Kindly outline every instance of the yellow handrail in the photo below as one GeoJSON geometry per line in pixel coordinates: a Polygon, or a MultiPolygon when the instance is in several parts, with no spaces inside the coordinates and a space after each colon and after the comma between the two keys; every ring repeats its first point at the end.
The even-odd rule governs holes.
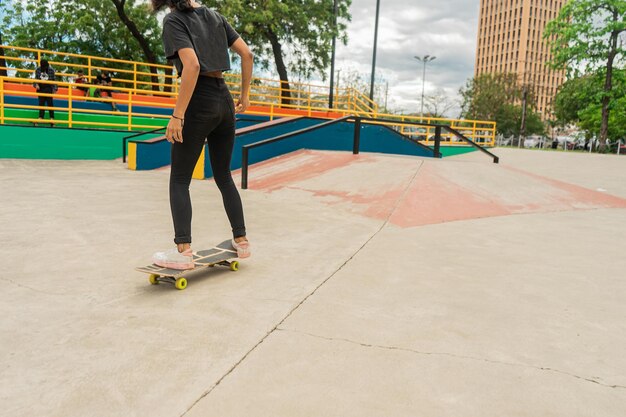
{"type": "MultiPolygon", "coordinates": [[[[398,122],[370,122],[376,124],[386,125],[408,136],[413,137],[427,144],[433,144],[434,128],[430,127],[416,128],[412,125],[408,125],[402,122],[412,122],[437,123],[448,122],[452,127],[460,130],[471,139],[487,145],[491,145],[495,134],[495,123],[489,122],[458,120],[451,120],[436,118],[424,118],[417,116],[404,116],[377,114],[382,118],[396,118],[398,122]]],[[[73,115],[75,111],[73,104],[74,99],[70,91],[72,84],[63,82],[56,82],[57,84],[68,88],[68,107],[55,106],[57,111],[68,111],[68,121],[54,121],[58,123],[71,125],[93,125],[110,127],[111,126],[123,127],[129,130],[147,127],[153,128],[161,125],[134,124],[132,117],[138,117],[145,116],[154,119],[165,119],[169,116],[163,114],[133,113],[132,108],[133,104],[155,104],[137,99],[137,91],[130,89],[120,89],[128,93],[126,100],[103,98],[88,98],[92,101],[111,103],[115,101],[123,102],[129,106],[128,110],[124,112],[117,112],[88,109],[81,109],[79,113],[92,114],[125,115],[126,119],[125,123],[118,124],[106,122],[79,122],[74,120],[73,115]]],[[[294,104],[282,105],[278,110],[272,102],[269,111],[257,110],[247,112],[251,114],[269,115],[271,119],[280,116],[292,116],[290,109],[298,110],[299,106],[294,104]]],[[[370,112],[356,112],[348,110],[336,109],[335,113],[343,115],[355,114],[367,116],[370,112]]],[[[58,97],[58,94],[49,94],[23,91],[19,93],[28,96],[45,96],[58,97]]],[[[46,107],[27,105],[11,105],[12,108],[40,110],[46,107]]],[[[442,134],[443,144],[456,142],[453,134],[442,134]]],[[[310,115],[313,111],[326,112],[327,108],[310,106],[306,112],[310,115]]],[[[253,105],[263,106],[269,104],[264,102],[252,101],[253,105]]],[[[36,121],[33,119],[25,119],[5,118],[5,120],[15,120],[36,121]]],[[[161,107],[169,108],[173,107],[173,102],[169,105],[163,103],[161,107]]],[[[21,83],[30,83],[33,81],[21,79],[21,83]]],[[[6,92],[3,76],[1,87],[6,92]]],[[[114,90],[114,87],[103,87],[101,89],[114,90]]],[[[41,81],[40,83],[56,84],[55,82],[48,82],[41,81]]]]}
{"type": "Polygon", "coordinates": [[[4,124],[5,123],[4,114],[4,108],[5,110],[4,101],[4,78],[0,76],[0,124],[4,124]]]}
{"type": "MultiPolygon", "coordinates": [[[[49,59],[51,65],[61,68],[83,69],[88,80],[95,78],[92,72],[106,70],[120,74],[132,74],[132,80],[116,77],[112,79],[117,83],[127,84],[136,89],[153,89],[153,87],[172,87],[176,92],[178,87],[177,83],[172,81],[177,80],[177,75],[167,73],[172,68],[166,65],[132,61],[119,59],[83,55],[30,48],[0,45],[6,51],[3,57],[9,64],[13,61],[33,63],[39,63],[42,56],[49,55],[53,56],[74,58],[88,62],[72,63],[49,59]],[[8,54],[11,50],[36,54],[34,58],[13,57],[8,54]],[[138,79],[139,76],[150,79],[155,76],[169,82],[155,83],[151,81],[138,79]],[[139,66],[155,69],[156,73],[142,71],[137,69],[139,66]],[[114,63],[129,66],[125,68],[117,65],[110,65],[114,63]],[[103,65],[95,65],[98,61],[103,65]]],[[[288,91],[294,95],[308,97],[313,93],[328,96],[330,91],[328,86],[319,85],[291,81],[288,91]]],[[[252,81],[259,88],[270,88],[279,91],[285,91],[280,81],[255,76],[252,81]]],[[[18,64],[13,67],[3,67],[8,70],[15,71],[17,76],[21,73],[31,74],[35,71],[30,68],[21,68],[18,64]]],[[[61,71],[57,74],[61,77],[76,77],[75,72],[61,71]]],[[[236,74],[227,74],[227,79],[240,81],[240,76],[236,74]]],[[[357,91],[363,102],[368,103],[369,98],[357,91]]],[[[372,107],[366,104],[366,108],[372,107]]],[[[350,89],[343,89],[347,92],[350,89]]]]}
{"type": "MultiPolygon", "coordinates": [[[[11,94],[11,89],[7,89],[7,83],[30,84],[34,81],[21,75],[32,76],[34,64],[38,64],[43,57],[48,57],[52,66],[58,69],[57,75],[59,80],[51,83],[68,88],[67,94],[51,96],[66,99],[69,104],[65,107],[55,107],[55,110],[68,111],[68,120],[55,122],[69,125],[95,125],[123,127],[128,130],[159,127],[140,122],[136,124],[132,117],[147,117],[162,123],[167,116],[156,113],[132,113],[133,107],[142,106],[157,108],[172,108],[179,88],[178,77],[170,66],[165,65],[67,53],[5,45],[0,45],[7,66],[0,68],[8,71],[12,76],[0,77],[0,123],[11,121],[23,121],[24,118],[7,117],[4,107],[39,110],[40,106],[6,104],[5,95],[11,94]],[[107,70],[116,75],[112,80],[116,86],[96,86],[100,90],[108,90],[127,95],[113,99],[98,97],[75,97],[70,90],[77,85],[66,81],[75,77],[77,69],[82,69],[88,81],[95,79],[95,71],[107,70]],[[128,105],[127,112],[118,112],[89,109],[75,109],[76,100],[88,100],[96,102],[111,103],[115,102],[128,105]],[[77,112],[88,114],[124,115],[125,122],[119,124],[104,122],[82,122],[74,117],[77,112]],[[148,97],[172,98],[171,102],[156,102],[148,97]],[[62,58],[73,58],[75,62],[63,62],[62,58]],[[24,56],[32,53],[32,57],[24,56]]],[[[255,108],[246,113],[252,114],[267,115],[271,120],[277,117],[294,115],[294,110],[306,115],[314,115],[331,118],[340,115],[354,115],[397,120],[397,122],[384,124],[410,137],[429,143],[434,130],[430,128],[420,129],[402,122],[419,122],[435,124],[446,124],[467,134],[470,138],[491,146],[495,146],[496,123],[476,120],[461,120],[415,116],[403,116],[379,113],[378,105],[366,95],[353,88],[334,88],[334,108],[328,109],[329,86],[289,81],[289,89],[284,88],[280,80],[255,77],[252,81],[250,97],[251,103],[255,108]],[[288,91],[291,97],[286,100],[281,96],[288,91]]],[[[240,74],[229,73],[225,75],[227,85],[235,98],[239,96],[241,81],[240,74]]],[[[18,95],[33,97],[47,95],[37,93],[19,90],[18,95]]],[[[453,139],[451,134],[443,134],[444,138],[453,139]]]]}

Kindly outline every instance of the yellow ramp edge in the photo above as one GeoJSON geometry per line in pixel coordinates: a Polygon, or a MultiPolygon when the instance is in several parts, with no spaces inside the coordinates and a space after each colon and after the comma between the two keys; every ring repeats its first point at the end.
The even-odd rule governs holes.
{"type": "Polygon", "coordinates": [[[205,165],[205,154],[206,146],[204,146],[197,162],[193,172],[192,178],[195,179],[204,179],[205,177],[205,173],[204,169],[205,165]]]}
{"type": "Polygon", "coordinates": [[[136,170],[137,168],[137,144],[129,141],[128,146],[128,153],[127,158],[128,164],[128,168],[132,170],[136,170]]]}

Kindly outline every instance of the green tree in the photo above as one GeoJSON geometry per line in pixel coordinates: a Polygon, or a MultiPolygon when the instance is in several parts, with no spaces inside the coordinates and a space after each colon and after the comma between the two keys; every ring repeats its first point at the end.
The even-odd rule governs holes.
{"type": "MultiPolygon", "coordinates": [[[[155,63],[163,62],[163,49],[161,41],[159,24],[156,18],[150,11],[147,3],[140,0],[113,0],[109,1],[91,0],[70,0],[66,1],[54,0],[16,0],[10,8],[2,6],[4,18],[0,24],[0,32],[5,33],[5,42],[10,45],[43,49],[55,51],[115,58],[125,60],[155,63]]],[[[66,58],[65,62],[72,63],[85,62],[76,58],[66,58]]],[[[122,78],[130,76],[122,73],[116,76],[122,78]]]]}
{"type": "MultiPolygon", "coordinates": [[[[148,63],[156,64],[162,60],[157,57],[157,52],[162,52],[162,44],[159,37],[155,35],[160,32],[156,21],[149,12],[148,4],[144,2],[139,2],[136,0],[112,0],[119,19],[128,30],[128,31],[139,45],[148,63]]],[[[153,75],[152,80],[153,83],[158,83],[157,70],[153,67],[149,67],[150,71],[153,75]]],[[[157,86],[153,85],[153,89],[159,90],[157,86]]]]}
{"type": "MultiPolygon", "coordinates": [[[[11,45],[32,48],[55,50],[62,50],[72,44],[73,25],[69,16],[73,12],[72,5],[68,6],[68,14],[60,8],[60,3],[40,0],[33,0],[28,2],[20,0],[16,0],[9,6],[5,3],[0,3],[0,14],[2,18],[0,25],[0,30],[4,35],[4,43],[11,45]]],[[[24,61],[20,64],[15,63],[20,61],[9,60],[10,66],[17,69],[26,69],[35,70],[32,61],[24,61]]],[[[17,51],[6,49],[6,56],[36,59],[34,55],[17,51]]],[[[19,71],[16,76],[28,77],[30,73],[19,71]]]]}
{"type": "Polygon", "coordinates": [[[592,76],[588,76],[579,77],[568,80],[559,88],[554,100],[554,113],[557,124],[563,126],[572,123],[578,123],[580,120],[579,113],[590,105],[593,101],[596,83],[592,76]]]}
{"type": "MultiPolygon", "coordinates": [[[[5,57],[4,59],[5,53],[5,49],[1,47],[0,48],[0,56],[2,56],[2,58],[0,58],[0,76],[7,76],[7,65],[5,57]]],[[[0,34],[0,45],[3,45],[3,37],[1,31],[0,34]]]]}
{"type": "Polygon", "coordinates": [[[9,45],[33,48],[55,50],[71,41],[72,37],[67,34],[72,32],[73,28],[67,20],[67,15],[59,11],[59,3],[40,0],[33,0],[28,2],[23,0],[15,0],[10,7],[5,3],[0,3],[0,13],[2,20],[0,28],[4,34],[4,42],[9,45]]]}
{"type": "Polygon", "coordinates": [[[3,18],[1,30],[5,36],[5,42],[12,45],[43,49],[56,50],[72,41],[72,34],[75,27],[72,23],[73,5],[67,5],[67,7],[61,7],[61,3],[56,1],[32,0],[28,1],[16,0],[9,6],[5,3],[0,5],[3,18]]]}
{"type": "MultiPolygon", "coordinates": [[[[497,124],[498,132],[506,136],[513,136],[518,137],[521,133],[522,112],[522,107],[518,105],[504,104],[498,110],[495,119],[497,124]]],[[[545,134],[545,126],[538,114],[531,109],[527,109],[525,120],[525,135],[541,135],[545,134]]]]}
{"type": "MultiPolygon", "coordinates": [[[[601,70],[593,74],[589,74],[569,80],[562,85],[555,98],[555,114],[560,125],[571,123],[577,123],[581,129],[585,130],[588,138],[594,136],[599,137],[602,126],[602,100],[604,96],[604,89],[605,73],[601,70]]],[[[617,110],[610,112],[607,135],[607,139],[616,140],[624,138],[624,120],[626,116],[623,110],[626,99],[626,70],[615,69],[613,76],[612,102],[611,107],[617,110]]]]}
{"type": "MultiPolygon", "coordinates": [[[[579,124],[580,128],[586,131],[586,136],[589,138],[597,135],[601,128],[602,120],[602,104],[592,104],[579,112],[579,124]]],[[[610,113],[609,126],[607,137],[609,139],[615,141],[626,138],[626,112],[622,111],[614,111],[610,113]]],[[[615,100],[615,108],[626,109],[626,97],[623,97],[615,100]]]]}
{"type": "Polygon", "coordinates": [[[551,41],[552,63],[553,68],[567,68],[570,75],[577,75],[582,67],[586,73],[594,73],[601,67],[605,75],[601,105],[600,148],[601,153],[605,150],[605,141],[608,137],[610,113],[612,108],[615,104],[613,93],[613,73],[615,63],[626,56],[626,46],[620,38],[621,34],[626,32],[626,0],[569,0],[561,10],[556,19],[548,24],[544,36],[551,41]]]}
{"type": "Polygon", "coordinates": [[[495,120],[498,113],[501,107],[506,104],[513,104],[522,98],[522,92],[518,84],[518,78],[516,74],[510,73],[487,73],[468,80],[465,86],[460,89],[460,93],[462,100],[462,116],[470,119],[491,120],[495,120]]]}
{"type": "Polygon", "coordinates": [[[259,63],[266,69],[273,60],[281,82],[283,103],[289,103],[289,72],[301,75],[306,78],[317,72],[324,77],[330,63],[331,53],[331,42],[334,35],[342,42],[347,44],[346,21],[350,20],[349,7],[352,0],[338,0],[338,22],[336,27],[333,23],[333,0],[210,0],[205,3],[216,8],[235,28],[252,48],[259,63]],[[286,57],[288,51],[289,61],[286,57]]]}
{"type": "MultiPolygon", "coordinates": [[[[518,83],[518,75],[511,73],[487,73],[468,80],[465,86],[460,89],[460,93],[462,100],[462,117],[477,120],[489,120],[496,121],[498,132],[506,136],[519,136],[522,122],[522,108],[520,104],[523,96],[523,89],[518,83]]],[[[545,129],[538,114],[534,110],[534,95],[532,86],[526,86],[527,92],[526,126],[525,134],[542,134],[545,129]]]]}

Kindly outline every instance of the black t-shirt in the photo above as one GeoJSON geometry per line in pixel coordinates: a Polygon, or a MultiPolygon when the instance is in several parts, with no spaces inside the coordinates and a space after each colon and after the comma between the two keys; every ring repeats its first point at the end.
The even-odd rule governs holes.
{"type": "MultiPolygon", "coordinates": [[[[43,71],[41,67],[37,67],[35,75],[35,78],[39,80],[50,81],[55,81],[55,72],[52,67],[48,67],[47,71],[43,71]]],[[[57,91],[58,87],[56,84],[40,83],[42,84],[34,84],[39,86],[39,91],[43,93],[53,93],[57,91]]]]}
{"type": "Polygon", "coordinates": [[[163,41],[166,57],[173,61],[179,74],[183,72],[183,66],[178,54],[179,50],[185,48],[193,48],[196,54],[200,65],[200,72],[223,71],[230,70],[230,58],[227,50],[240,36],[226,20],[223,16],[215,11],[203,6],[187,12],[175,10],[166,15],[163,22],[163,41]]]}
{"type": "Polygon", "coordinates": [[[110,83],[112,82],[110,75],[108,75],[104,76],[103,74],[99,74],[96,78],[96,84],[110,83]]]}

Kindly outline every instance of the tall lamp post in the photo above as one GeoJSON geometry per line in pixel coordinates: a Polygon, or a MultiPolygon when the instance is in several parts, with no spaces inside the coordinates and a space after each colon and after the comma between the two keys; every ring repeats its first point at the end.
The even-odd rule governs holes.
{"type": "MultiPolygon", "coordinates": [[[[336,34],[333,34],[332,45],[331,68],[330,81],[329,104],[329,109],[333,109],[334,82],[335,63],[336,49],[336,34]]],[[[336,32],[337,28],[338,0],[334,0],[333,7],[333,30],[336,32]]]]}
{"type": "Polygon", "coordinates": [[[380,4],[380,0],[377,0],[376,7],[375,23],[374,42],[373,52],[372,67],[371,75],[370,92],[369,99],[373,104],[374,98],[374,92],[375,72],[376,62],[377,44],[378,32],[379,20],[380,4]]]}
{"type": "Polygon", "coordinates": [[[422,84],[421,105],[421,109],[420,114],[423,118],[424,104],[424,97],[425,83],[426,65],[427,63],[432,61],[436,59],[436,56],[425,55],[422,57],[414,56],[414,58],[423,63],[423,71],[422,84]]]}

